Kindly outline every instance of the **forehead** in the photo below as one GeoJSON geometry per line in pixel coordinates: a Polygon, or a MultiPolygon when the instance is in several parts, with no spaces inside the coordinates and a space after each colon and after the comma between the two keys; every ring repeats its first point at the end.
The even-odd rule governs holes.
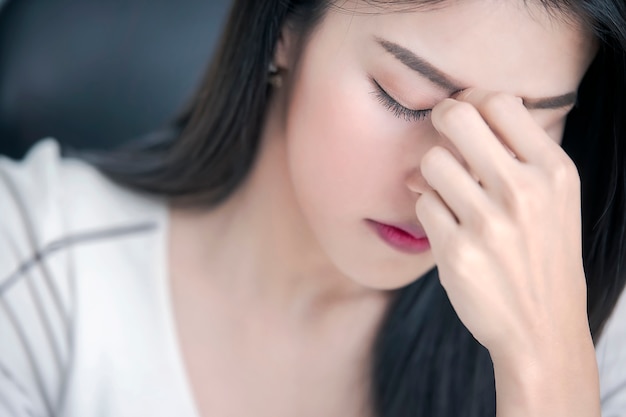
{"type": "MultiPolygon", "coordinates": [[[[549,9],[537,2],[518,0],[467,0],[427,2],[359,1],[343,1],[330,10],[337,24],[345,23],[344,42],[358,41],[363,51],[377,46],[367,40],[373,35],[397,43],[414,52],[465,85],[529,96],[555,95],[575,90],[595,53],[595,40],[585,25],[560,11],[549,9]]],[[[382,58],[385,51],[378,51],[382,58]]]]}

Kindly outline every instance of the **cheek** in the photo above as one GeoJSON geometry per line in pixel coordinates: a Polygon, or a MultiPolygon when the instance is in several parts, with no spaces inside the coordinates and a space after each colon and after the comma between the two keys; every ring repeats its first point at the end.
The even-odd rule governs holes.
{"type": "Polygon", "coordinates": [[[385,132],[375,120],[374,101],[366,93],[356,97],[355,91],[363,91],[363,86],[355,86],[356,82],[339,83],[334,80],[323,81],[313,78],[309,80],[303,78],[292,96],[286,130],[289,161],[294,184],[301,197],[307,205],[320,206],[314,208],[322,212],[327,210],[336,212],[353,210],[365,209],[375,190],[391,178],[393,174],[393,146],[387,146],[385,132]]]}
{"type": "Polygon", "coordinates": [[[302,73],[291,97],[286,122],[286,145],[288,164],[296,200],[311,230],[330,259],[343,274],[364,285],[375,288],[398,288],[411,282],[433,265],[428,253],[421,257],[408,256],[391,249],[376,236],[365,223],[366,218],[391,219],[398,215],[405,216],[414,213],[414,201],[397,197],[412,196],[403,184],[403,169],[406,165],[406,150],[400,145],[407,140],[400,135],[404,129],[371,95],[366,79],[359,81],[357,76],[325,79],[302,73]]]}

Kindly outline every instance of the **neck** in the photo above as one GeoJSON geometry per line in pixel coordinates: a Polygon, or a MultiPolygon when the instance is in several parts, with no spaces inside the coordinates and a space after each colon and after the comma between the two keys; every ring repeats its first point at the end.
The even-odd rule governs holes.
{"type": "Polygon", "coordinates": [[[255,163],[247,179],[231,197],[218,207],[208,212],[172,210],[172,220],[178,225],[172,237],[179,243],[172,246],[184,264],[196,271],[202,271],[202,279],[209,280],[220,288],[246,300],[265,301],[268,305],[301,308],[303,304],[318,304],[322,301],[381,295],[378,291],[366,289],[341,273],[323,251],[299,208],[290,180],[284,137],[277,117],[271,117],[277,110],[275,105],[263,132],[260,149],[255,163]]]}

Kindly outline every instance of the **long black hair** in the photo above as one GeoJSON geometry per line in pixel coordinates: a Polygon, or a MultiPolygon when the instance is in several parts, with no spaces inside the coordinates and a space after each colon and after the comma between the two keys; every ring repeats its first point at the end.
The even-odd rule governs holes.
{"type": "MultiPolygon", "coordinates": [[[[267,102],[271,93],[267,73],[281,29],[286,22],[298,30],[302,44],[330,7],[329,0],[236,0],[216,54],[199,91],[189,106],[172,125],[116,153],[87,158],[113,180],[136,190],[166,196],[196,207],[214,207],[234,192],[248,174],[256,155],[267,102]]],[[[588,313],[590,329],[596,343],[626,282],[625,266],[626,234],[626,106],[626,7],[623,0],[541,0],[544,6],[574,13],[590,24],[600,42],[600,49],[580,85],[578,103],[568,116],[562,146],[576,164],[580,173],[582,190],[583,257],[588,287],[588,313]]],[[[395,291],[373,346],[373,360],[371,365],[372,407],[377,417],[454,416],[482,417],[495,415],[495,386],[492,363],[488,353],[460,322],[439,282],[436,267],[408,286],[395,291]]],[[[368,0],[388,8],[393,2],[368,0]]],[[[422,4],[439,0],[413,0],[422,4]]]]}

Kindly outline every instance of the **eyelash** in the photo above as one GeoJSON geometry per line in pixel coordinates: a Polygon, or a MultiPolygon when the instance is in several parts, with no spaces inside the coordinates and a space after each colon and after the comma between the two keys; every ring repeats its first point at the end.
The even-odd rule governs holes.
{"type": "Polygon", "coordinates": [[[406,108],[400,104],[385,91],[375,79],[371,78],[371,80],[376,90],[371,93],[377,97],[378,101],[397,117],[409,121],[418,121],[423,120],[429,116],[432,109],[415,110],[406,108]]]}

